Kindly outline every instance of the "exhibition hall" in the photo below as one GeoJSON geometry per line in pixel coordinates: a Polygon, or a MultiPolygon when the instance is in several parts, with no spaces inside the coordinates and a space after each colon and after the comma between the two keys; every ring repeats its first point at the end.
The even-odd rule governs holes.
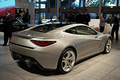
{"type": "Polygon", "coordinates": [[[120,22],[120,0],[0,0],[0,80],[120,80],[120,22]]]}

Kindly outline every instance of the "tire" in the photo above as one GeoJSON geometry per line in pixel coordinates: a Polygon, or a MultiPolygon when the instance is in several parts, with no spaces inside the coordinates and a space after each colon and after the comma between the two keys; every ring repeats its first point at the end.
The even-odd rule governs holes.
{"type": "Polygon", "coordinates": [[[103,53],[106,54],[110,52],[111,50],[112,44],[112,40],[110,39],[108,39],[105,46],[103,53]]]}
{"type": "Polygon", "coordinates": [[[60,57],[58,64],[58,71],[63,74],[66,73],[70,72],[73,68],[75,64],[76,59],[75,52],[72,48],[68,48],[66,49],[65,49],[60,57]]]}

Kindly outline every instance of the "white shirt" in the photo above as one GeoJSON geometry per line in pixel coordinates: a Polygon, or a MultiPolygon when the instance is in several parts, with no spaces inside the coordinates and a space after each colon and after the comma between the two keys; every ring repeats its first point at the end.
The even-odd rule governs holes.
{"type": "Polygon", "coordinates": [[[57,19],[57,17],[55,16],[53,16],[53,19],[57,19]]]}
{"type": "Polygon", "coordinates": [[[10,14],[10,13],[6,15],[6,19],[7,17],[7,16],[11,15],[10,14]]]}
{"type": "Polygon", "coordinates": [[[102,15],[100,18],[100,26],[104,27],[105,25],[105,20],[102,15]]]}

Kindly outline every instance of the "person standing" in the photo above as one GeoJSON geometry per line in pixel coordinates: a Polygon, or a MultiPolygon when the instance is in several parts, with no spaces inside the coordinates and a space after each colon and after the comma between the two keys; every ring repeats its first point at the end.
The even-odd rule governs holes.
{"type": "Polygon", "coordinates": [[[114,31],[116,34],[116,41],[118,41],[118,36],[119,26],[119,22],[117,17],[114,17],[114,23],[112,28],[112,32],[111,33],[112,39],[114,39],[114,31]]]}
{"type": "Polygon", "coordinates": [[[104,30],[106,19],[105,21],[106,17],[106,14],[104,12],[103,14],[100,18],[100,32],[103,32],[104,30]]]}
{"type": "Polygon", "coordinates": [[[88,12],[87,13],[87,9],[84,9],[84,14],[83,19],[84,17],[83,23],[87,25],[89,25],[90,20],[90,16],[88,12]]]}
{"type": "Polygon", "coordinates": [[[3,22],[3,18],[1,16],[0,21],[1,22],[3,22]]]}
{"type": "Polygon", "coordinates": [[[82,10],[79,10],[79,13],[76,17],[76,22],[79,23],[83,23],[83,19],[82,10]]]}
{"type": "Polygon", "coordinates": [[[99,16],[97,12],[96,17],[96,19],[99,19],[99,16]]]}
{"type": "Polygon", "coordinates": [[[72,22],[73,17],[72,19],[72,13],[68,13],[68,22],[72,22]]]}
{"type": "Polygon", "coordinates": [[[75,22],[75,14],[73,13],[69,13],[68,16],[68,22],[75,22]]]}
{"type": "Polygon", "coordinates": [[[1,46],[6,46],[8,42],[8,38],[9,40],[12,36],[12,24],[13,18],[10,14],[11,10],[10,12],[10,9],[7,9],[5,10],[6,16],[3,21],[4,27],[3,26],[4,36],[4,44],[1,46]]]}
{"type": "Polygon", "coordinates": [[[27,13],[27,20],[30,25],[30,19],[31,17],[29,13],[27,13]]]}
{"type": "Polygon", "coordinates": [[[64,21],[67,22],[68,22],[68,18],[67,14],[65,14],[64,21]]]}
{"type": "Polygon", "coordinates": [[[28,23],[27,14],[24,12],[22,12],[22,17],[23,23],[28,23]]]}
{"type": "Polygon", "coordinates": [[[114,14],[112,14],[112,16],[110,20],[110,25],[111,27],[114,22],[114,14]]]}
{"type": "Polygon", "coordinates": [[[56,19],[57,21],[57,17],[54,13],[53,19],[56,19]]]}

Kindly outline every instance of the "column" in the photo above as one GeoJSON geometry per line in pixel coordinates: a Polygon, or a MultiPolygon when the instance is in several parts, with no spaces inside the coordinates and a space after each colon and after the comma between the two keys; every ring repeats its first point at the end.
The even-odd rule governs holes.
{"type": "Polygon", "coordinates": [[[39,0],[39,22],[41,19],[41,0],[39,0]]]}
{"type": "Polygon", "coordinates": [[[101,16],[102,6],[102,0],[100,0],[99,7],[99,18],[101,16]]]}
{"type": "Polygon", "coordinates": [[[57,19],[59,16],[59,0],[57,0],[57,19]]]}
{"type": "Polygon", "coordinates": [[[50,0],[47,0],[47,13],[45,13],[46,17],[45,15],[45,19],[49,19],[49,15],[50,9],[50,0]]]}

